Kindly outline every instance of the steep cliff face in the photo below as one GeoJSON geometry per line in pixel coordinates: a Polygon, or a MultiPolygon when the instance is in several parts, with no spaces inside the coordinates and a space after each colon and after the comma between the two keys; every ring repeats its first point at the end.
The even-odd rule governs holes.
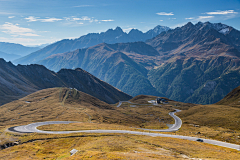
{"type": "Polygon", "coordinates": [[[45,67],[41,65],[26,65],[28,66],[22,65],[14,66],[11,62],[7,62],[0,58],[0,105],[14,100],[41,89],[56,87],[66,87],[75,88],[86,93],[96,97],[97,98],[108,103],[115,103],[121,100],[127,100],[132,97],[123,92],[100,80],[95,77],[87,72],[81,69],[69,70],[62,70],[57,73],[53,72],[49,70],[45,67]]]}

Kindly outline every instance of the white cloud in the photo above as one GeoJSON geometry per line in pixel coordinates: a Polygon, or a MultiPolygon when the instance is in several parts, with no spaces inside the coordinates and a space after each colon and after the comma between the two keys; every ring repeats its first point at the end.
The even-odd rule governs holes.
{"type": "Polygon", "coordinates": [[[93,21],[93,19],[87,16],[83,16],[80,18],[73,16],[71,17],[65,17],[65,20],[70,21],[93,21]]]}
{"type": "Polygon", "coordinates": [[[55,18],[45,18],[47,19],[42,19],[39,21],[44,22],[50,22],[61,21],[63,19],[55,18]]]}
{"type": "Polygon", "coordinates": [[[238,14],[238,12],[236,12],[233,10],[232,10],[218,11],[220,10],[213,12],[207,12],[204,14],[213,15],[221,15],[234,14],[238,14]]]}
{"type": "Polygon", "coordinates": [[[43,44],[55,42],[60,40],[62,40],[54,37],[50,37],[46,39],[47,38],[40,39],[42,38],[37,38],[37,39],[30,37],[32,38],[14,37],[7,38],[5,37],[0,37],[0,41],[3,42],[17,43],[20,44],[27,46],[30,46],[43,44]]]}
{"type": "Polygon", "coordinates": [[[164,20],[160,20],[158,21],[162,21],[164,20]]]}
{"type": "Polygon", "coordinates": [[[53,22],[60,21],[63,19],[56,18],[52,18],[46,17],[45,19],[41,19],[38,17],[30,16],[24,19],[28,20],[28,22],[33,22],[37,21],[44,22],[53,22]]]}
{"type": "Polygon", "coordinates": [[[115,21],[111,19],[108,19],[100,20],[93,18],[95,17],[91,17],[91,18],[87,16],[82,16],[81,18],[73,16],[69,17],[64,17],[66,21],[70,22],[67,24],[73,24],[71,23],[78,24],[84,24],[86,22],[92,23],[95,22],[95,23],[108,22],[115,21]]]}
{"type": "Polygon", "coordinates": [[[73,6],[76,7],[91,7],[95,5],[80,5],[78,6],[73,6]]]}
{"type": "Polygon", "coordinates": [[[235,10],[227,10],[223,11],[217,10],[218,11],[210,12],[206,12],[202,14],[215,15],[216,17],[217,18],[223,20],[231,19],[236,17],[239,13],[234,11],[235,10]]]}
{"type": "Polygon", "coordinates": [[[199,16],[200,19],[206,19],[213,18],[215,16],[199,16]]]}
{"type": "Polygon", "coordinates": [[[155,13],[158,15],[163,15],[167,16],[174,15],[173,12],[168,13],[164,12],[155,13]]]}
{"type": "Polygon", "coordinates": [[[9,34],[11,34],[13,36],[40,36],[36,34],[35,35],[35,31],[29,28],[18,27],[20,26],[17,24],[14,25],[14,24],[7,22],[4,23],[6,24],[0,25],[0,29],[4,30],[2,32],[9,34]]]}
{"type": "Polygon", "coordinates": [[[184,18],[187,20],[191,20],[195,18],[192,17],[188,17],[190,18],[184,18]]]}
{"type": "Polygon", "coordinates": [[[195,20],[200,21],[206,21],[214,18],[214,16],[200,16],[195,20]]]}
{"type": "Polygon", "coordinates": [[[11,18],[9,19],[16,17],[14,16],[10,16],[7,18],[11,18]]]}
{"type": "Polygon", "coordinates": [[[40,17],[38,17],[28,16],[30,17],[24,19],[28,20],[28,22],[33,22],[38,20],[36,19],[40,17]]]}
{"type": "Polygon", "coordinates": [[[108,20],[100,20],[104,22],[110,22],[115,20],[110,19],[108,20]]]}
{"type": "Polygon", "coordinates": [[[74,22],[75,21],[81,20],[81,18],[72,18],[74,22]]]}
{"type": "Polygon", "coordinates": [[[0,41],[4,42],[17,43],[21,44],[22,43],[26,43],[33,42],[36,40],[29,38],[10,38],[0,37],[0,41]]]}
{"type": "Polygon", "coordinates": [[[82,16],[83,17],[79,19],[81,20],[86,21],[91,21],[92,19],[87,16],[82,16]]]}

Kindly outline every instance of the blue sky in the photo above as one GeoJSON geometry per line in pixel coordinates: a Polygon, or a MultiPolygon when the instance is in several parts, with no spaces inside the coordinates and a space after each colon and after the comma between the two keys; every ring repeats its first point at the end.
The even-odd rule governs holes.
{"type": "Polygon", "coordinates": [[[33,45],[51,43],[63,39],[71,39],[79,37],[88,33],[94,33],[103,32],[110,28],[121,27],[124,31],[128,32],[131,28],[135,28],[145,32],[153,28],[158,25],[167,26],[173,28],[183,25],[190,21],[194,23],[208,21],[215,23],[220,22],[232,26],[240,31],[240,0],[0,0],[0,41],[4,42],[19,43],[25,45],[33,45]]]}

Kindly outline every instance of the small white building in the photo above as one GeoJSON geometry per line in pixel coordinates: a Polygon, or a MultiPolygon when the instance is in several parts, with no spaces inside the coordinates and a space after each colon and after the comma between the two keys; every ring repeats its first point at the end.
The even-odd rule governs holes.
{"type": "Polygon", "coordinates": [[[73,148],[70,152],[70,154],[71,156],[75,154],[78,150],[74,149],[73,148]]]}

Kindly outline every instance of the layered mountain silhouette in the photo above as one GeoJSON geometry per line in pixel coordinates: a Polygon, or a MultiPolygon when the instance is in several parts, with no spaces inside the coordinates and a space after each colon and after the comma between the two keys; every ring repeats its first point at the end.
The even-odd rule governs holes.
{"type": "Polygon", "coordinates": [[[103,43],[89,48],[53,55],[39,62],[52,70],[58,71],[62,68],[75,68],[80,67],[88,71],[92,74],[116,87],[133,96],[140,94],[163,95],[171,99],[184,102],[208,104],[217,102],[233,89],[239,85],[237,79],[239,79],[239,63],[240,53],[239,44],[240,32],[232,27],[219,23],[209,23],[211,22],[193,24],[189,22],[185,25],[181,27],[161,33],[157,36],[147,41],[146,43],[142,42],[125,43],[109,44],[103,43]]]}
{"type": "Polygon", "coordinates": [[[4,42],[0,42],[0,58],[4,58],[6,60],[11,60],[11,61],[19,58],[23,56],[25,56],[42,48],[38,47],[30,47],[24,46],[20,44],[10,43],[4,42]]]}
{"type": "Polygon", "coordinates": [[[239,35],[239,31],[229,26],[219,23],[213,24],[208,22],[204,23],[199,22],[195,25],[189,23],[182,27],[163,33],[147,42],[147,44],[151,45],[158,51],[163,62],[161,66],[156,69],[152,70],[148,73],[149,79],[154,87],[161,93],[172,99],[186,102],[207,104],[216,102],[221,99],[234,88],[238,86],[238,80],[240,76],[239,71],[239,65],[240,67],[239,58],[240,58],[239,41],[237,37],[233,37],[232,34],[239,35]]]}
{"type": "Polygon", "coordinates": [[[240,42],[238,38],[236,38],[240,36],[240,32],[233,28],[223,24],[219,23],[213,24],[209,22],[203,23],[200,22],[194,25],[190,22],[180,28],[177,28],[173,30],[169,30],[168,32],[164,32],[152,39],[147,41],[147,44],[151,45],[158,51],[161,56],[164,56],[165,59],[169,59],[173,57],[180,56],[195,57],[202,58],[206,58],[214,56],[233,56],[240,57],[239,46],[240,42]],[[238,36],[232,37],[233,33],[238,36]]]}
{"type": "Polygon", "coordinates": [[[30,47],[24,46],[20,44],[11,43],[5,42],[0,42],[0,58],[2,58],[8,61],[13,61],[20,58],[21,57],[25,56],[31,53],[41,49],[41,46],[37,47],[30,47]]]}
{"type": "Polygon", "coordinates": [[[192,103],[209,104],[214,103],[220,100],[234,88],[239,85],[240,71],[239,67],[240,63],[239,59],[236,60],[228,57],[219,57],[211,58],[204,60],[200,60],[196,58],[177,59],[167,63],[156,69],[152,70],[148,73],[151,84],[161,93],[166,95],[166,97],[173,98],[176,100],[192,103]]]}
{"type": "Polygon", "coordinates": [[[0,57],[3,58],[8,61],[11,61],[21,57],[20,55],[14,54],[10,54],[0,51],[0,57]]]}
{"type": "Polygon", "coordinates": [[[0,105],[22,97],[41,89],[57,87],[66,87],[75,88],[81,91],[91,95],[99,99],[108,103],[115,103],[121,100],[128,100],[132,97],[104,82],[85,71],[79,68],[75,69],[76,70],[63,69],[56,73],[49,70],[45,67],[41,65],[33,64],[35,65],[22,65],[14,66],[11,62],[7,62],[3,59],[0,59],[0,105]]]}
{"type": "Polygon", "coordinates": [[[142,65],[137,63],[127,55],[130,54],[136,56],[143,56],[144,54],[148,54],[155,57],[158,53],[150,46],[142,42],[133,42],[135,43],[117,44],[108,44],[104,43],[85,49],[79,49],[75,51],[61,54],[56,54],[49,57],[40,62],[40,63],[53,70],[56,71],[60,70],[62,68],[81,68],[88,71],[95,76],[108,83],[133,96],[141,94],[153,95],[157,95],[161,96],[151,84],[147,77],[148,70],[142,65]]]}
{"type": "Polygon", "coordinates": [[[45,58],[54,54],[67,52],[76,50],[77,49],[85,48],[93,46],[102,43],[107,43],[111,44],[118,43],[124,43],[129,42],[144,41],[148,39],[150,39],[156,36],[162,32],[165,31],[169,30],[170,28],[163,26],[159,25],[145,33],[142,32],[136,29],[132,29],[129,33],[123,32],[123,31],[120,27],[116,27],[114,30],[110,29],[105,32],[97,33],[90,33],[79,38],[73,40],[65,39],[52,44],[47,46],[42,49],[32,53],[26,56],[14,61],[14,63],[19,64],[27,64],[36,63],[41,60],[45,58]]]}

